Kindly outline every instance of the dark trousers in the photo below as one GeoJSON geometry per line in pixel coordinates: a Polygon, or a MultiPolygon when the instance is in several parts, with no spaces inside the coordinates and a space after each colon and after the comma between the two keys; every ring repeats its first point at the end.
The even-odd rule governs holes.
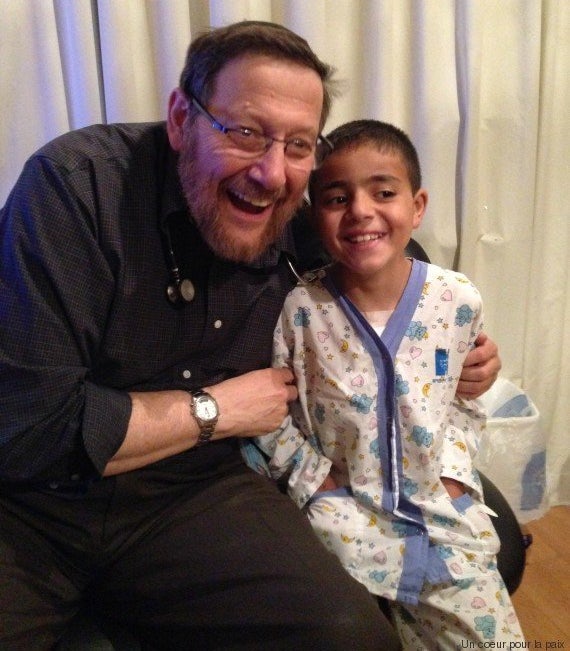
{"type": "Polygon", "coordinates": [[[4,492],[0,498],[0,648],[4,651],[51,649],[87,596],[103,615],[125,624],[148,647],[170,651],[195,649],[286,650],[297,649],[353,651],[398,649],[396,636],[374,600],[363,587],[351,578],[316,538],[304,514],[269,481],[235,461],[222,468],[189,477],[180,468],[168,463],[93,483],[84,495],[67,489],[4,492]]]}

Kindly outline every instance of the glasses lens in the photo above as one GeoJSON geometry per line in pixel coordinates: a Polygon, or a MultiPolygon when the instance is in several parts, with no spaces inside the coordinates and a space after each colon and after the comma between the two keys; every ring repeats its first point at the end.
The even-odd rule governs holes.
{"type": "Polygon", "coordinates": [[[268,139],[261,133],[251,129],[243,127],[238,128],[227,128],[227,134],[235,146],[245,152],[255,154],[263,153],[267,149],[268,143],[268,139]]]}
{"type": "Polygon", "coordinates": [[[333,143],[324,136],[320,135],[317,145],[316,144],[314,169],[318,169],[324,160],[334,149],[333,143]]]}
{"type": "Polygon", "coordinates": [[[290,158],[300,161],[312,156],[315,150],[315,146],[310,142],[299,138],[296,138],[285,142],[285,151],[290,158]]]}

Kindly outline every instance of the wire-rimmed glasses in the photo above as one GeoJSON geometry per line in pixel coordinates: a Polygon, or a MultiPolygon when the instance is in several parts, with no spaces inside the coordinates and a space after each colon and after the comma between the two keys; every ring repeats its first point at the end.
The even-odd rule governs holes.
{"type": "Polygon", "coordinates": [[[284,143],[284,151],[290,161],[297,164],[303,164],[312,157],[315,162],[323,157],[321,153],[322,150],[332,150],[332,145],[328,139],[320,133],[317,137],[316,142],[303,138],[297,137],[283,140],[265,134],[253,128],[241,126],[235,127],[227,127],[218,120],[192,95],[192,104],[209,122],[211,127],[228,136],[232,143],[239,151],[252,157],[260,156],[267,152],[274,142],[284,143]]]}

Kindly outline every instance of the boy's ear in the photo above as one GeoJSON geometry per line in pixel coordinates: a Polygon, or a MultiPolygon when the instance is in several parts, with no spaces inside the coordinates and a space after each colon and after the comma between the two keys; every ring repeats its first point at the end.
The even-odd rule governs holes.
{"type": "Polygon", "coordinates": [[[427,208],[428,200],[428,193],[426,189],[420,188],[414,197],[414,211],[413,228],[417,229],[420,225],[427,208]]]}

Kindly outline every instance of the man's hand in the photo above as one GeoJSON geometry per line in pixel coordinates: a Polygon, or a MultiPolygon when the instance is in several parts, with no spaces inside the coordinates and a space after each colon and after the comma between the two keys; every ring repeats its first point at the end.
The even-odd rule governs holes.
{"type": "Polygon", "coordinates": [[[253,436],[265,434],[278,428],[288,412],[288,403],[296,399],[298,395],[292,371],[287,368],[270,368],[250,372],[205,389],[218,401],[220,416],[213,439],[231,436],[253,436]]]}
{"type": "MultiPolygon", "coordinates": [[[[127,434],[121,446],[104,470],[104,474],[110,476],[133,470],[182,452],[195,445],[199,435],[198,424],[191,414],[189,394],[186,390],[163,391],[131,393],[132,411],[127,434]]],[[[297,398],[298,393],[295,386],[293,373],[287,368],[276,369],[269,368],[251,372],[204,389],[218,401],[220,415],[212,440],[233,436],[253,436],[267,433],[279,428],[288,412],[288,403],[297,398]]]]}
{"type": "Polygon", "coordinates": [[[478,397],[490,388],[495,381],[502,366],[501,361],[498,355],[498,347],[485,333],[481,333],[475,341],[476,346],[466,357],[456,394],[460,397],[466,399],[473,399],[478,397]]]}

